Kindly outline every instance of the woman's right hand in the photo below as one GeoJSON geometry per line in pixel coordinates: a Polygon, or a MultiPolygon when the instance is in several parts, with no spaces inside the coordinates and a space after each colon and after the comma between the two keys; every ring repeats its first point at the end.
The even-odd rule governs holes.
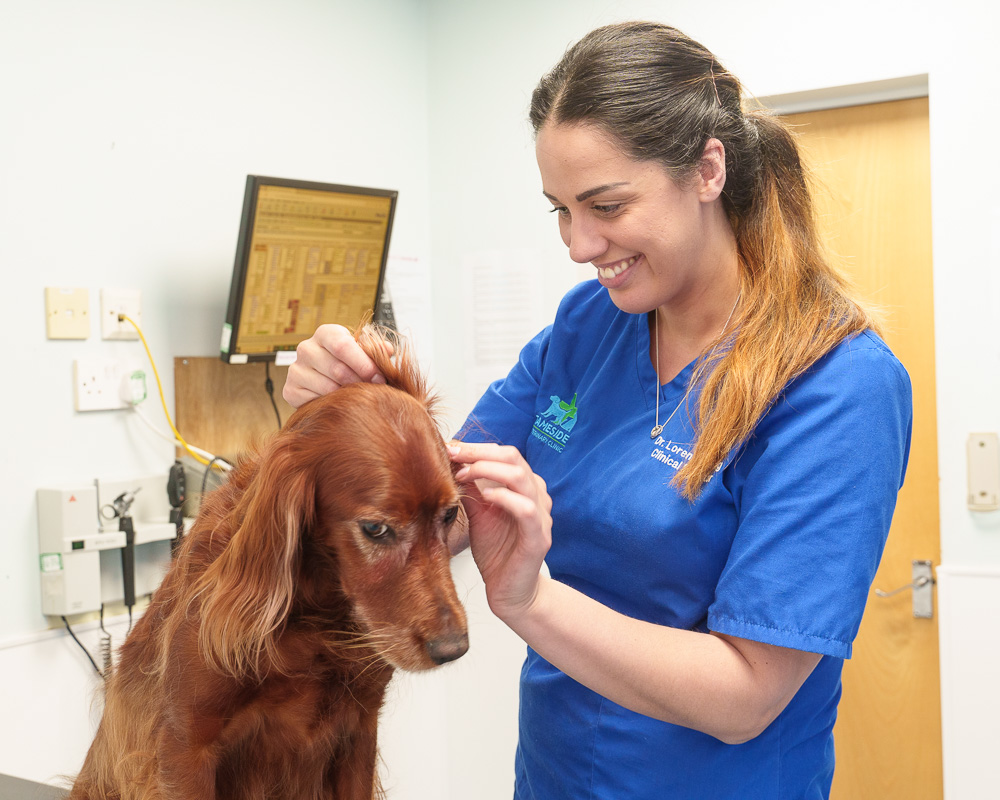
{"type": "Polygon", "coordinates": [[[552,502],[543,479],[534,472],[516,448],[489,443],[478,443],[451,441],[448,448],[453,465],[461,465],[455,476],[457,481],[465,486],[464,506],[469,520],[469,539],[473,557],[484,581],[489,605],[494,614],[516,630],[514,619],[531,607],[537,595],[542,565],[551,544],[552,502]]]}
{"type": "Polygon", "coordinates": [[[282,394],[289,404],[297,408],[310,400],[334,391],[344,385],[356,382],[384,383],[385,379],[377,370],[376,366],[357,343],[352,333],[345,326],[334,324],[325,324],[320,326],[310,338],[298,343],[296,361],[289,367],[282,394]]]}

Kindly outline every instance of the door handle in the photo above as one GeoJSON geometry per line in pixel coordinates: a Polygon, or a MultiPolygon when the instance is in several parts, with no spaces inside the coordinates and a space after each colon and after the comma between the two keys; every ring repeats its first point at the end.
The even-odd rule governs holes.
{"type": "Polygon", "coordinates": [[[878,597],[885,598],[891,597],[907,590],[912,590],[913,614],[914,618],[929,619],[933,618],[933,586],[935,582],[932,570],[932,562],[928,560],[912,560],[912,578],[911,583],[887,592],[876,588],[875,593],[878,597]]]}

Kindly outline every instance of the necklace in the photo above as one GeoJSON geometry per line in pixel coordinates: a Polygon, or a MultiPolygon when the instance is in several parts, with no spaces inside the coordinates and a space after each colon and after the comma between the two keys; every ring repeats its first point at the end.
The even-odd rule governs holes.
{"type": "MultiPolygon", "coordinates": [[[[654,308],[654,325],[655,349],[656,389],[657,395],[655,409],[655,422],[650,434],[650,439],[656,439],[677,412],[687,396],[687,391],[680,401],[662,425],[659,422],[659,410],[661,402],[660,396],[661,386],[659,378],[658,335],[658,308],[654,308]]],[[[720,336],[728,327],[740,299],[741,292],[739,292],[729,315],[721,331],[720,336]]]]}

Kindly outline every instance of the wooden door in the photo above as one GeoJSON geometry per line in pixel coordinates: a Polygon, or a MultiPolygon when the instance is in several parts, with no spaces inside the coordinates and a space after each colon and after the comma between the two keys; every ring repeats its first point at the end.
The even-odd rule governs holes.
{"type": "MultiPolygon", "coordinates": [[[[928,100],[920,98],[787,116],[797,127],[808,166],[812,169],[821,227],[864,298],[882,308],[885,319],[885,339],[909,372],[913,384],[914,424],[908,470],[875,586],[887,591],[910,583],[913,559],[927,559],[938,565],[940,556],[931,235],[928,100]]],[[[882,599],[872,591],[852,659],[844,664],[844,693],[835,734],[837,761],[832,797],[839,800],[939,800],[943,795],[937,619],[914,619],[910,591],[882,599]]]]}

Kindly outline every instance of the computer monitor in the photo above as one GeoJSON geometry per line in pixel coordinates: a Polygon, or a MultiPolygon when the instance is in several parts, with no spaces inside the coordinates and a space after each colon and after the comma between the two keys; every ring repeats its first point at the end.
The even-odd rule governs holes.
{"type": "Polygon", "coordinates": [[[229,364],[281,360],[279,354],[291,355],[300,341],[309,337],[321,323],[340,323],[353,330],[365,316],[375,312],[381,299],[397,195],[397,191],[249,175],[247,181],[226,318],[221,339],[220,358],[229,364]]]}

